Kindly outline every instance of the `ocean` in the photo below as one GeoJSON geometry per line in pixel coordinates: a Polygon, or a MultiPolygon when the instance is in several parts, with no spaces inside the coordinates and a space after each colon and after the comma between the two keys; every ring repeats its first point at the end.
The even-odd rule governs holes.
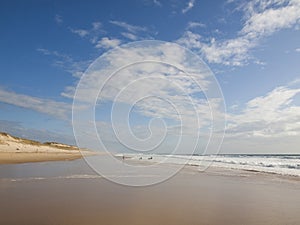
{"type": "Polygon", "coordinates": [[[207,165],[214,167],[224,168],[231,169],[244,170],[256,172],[260,172],[273,173],[283,175],[300,176],[300,155],[284,154],[231,154],[209,155],[195,155],[191,156],[183,155],[159,155],[161,154],[153,155],[146,155],[139,154],[135,155],[129,155],[135,160],[152,161],[157,163],[164,162],[179,164],[184,164],[196,166],[207,165]]]}

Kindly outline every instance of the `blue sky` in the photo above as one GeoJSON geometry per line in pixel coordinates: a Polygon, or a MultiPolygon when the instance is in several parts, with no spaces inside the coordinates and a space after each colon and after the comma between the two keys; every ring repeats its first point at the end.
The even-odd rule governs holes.
{"type": "MultiPolygon", "coordinates": [[[[14,134],[43,141],[50,140],[74,143],[71,117],[74,89],[78,83],[82,74],[94,60],[114,47],[134,41],[151,40],[158,40],[176,43],[189,49],[201,57],[216,76],[223,93],[227,111],[227,130],[221,152],[247,152],[251,153],[276,152],[299,153],[300,117],[300,5],[299,0],[254,0],[250,1],[236,0],[219,1],[175,0],[166,1],[158,0],[136,0],[132,1],[0,1],[0,26],[2,31],[0,45],[1,82],[0,87],[0,130],[14,134]]],[[[102,130],[111,130],[106,127],[109,120],[109,101],[106,106],[102,105],[97,115],[102,130]]],[[[131,119],[135,126],[142,126],[152,116],[136,113],[131,119]]],[[[107,140],[116,149],[119,144],[114,140],[107,140]]]]}

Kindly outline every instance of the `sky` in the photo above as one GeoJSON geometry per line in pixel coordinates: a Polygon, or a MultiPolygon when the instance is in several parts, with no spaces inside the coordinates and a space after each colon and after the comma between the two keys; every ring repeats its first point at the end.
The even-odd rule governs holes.
{"type": "Polygon", "coordinates": [[[74,132],[80,144],[93,148],[100,147],[91,140],[94,124],[105,147],[113,151],[142,150],[153,149],[157,152],[173,152],[179,137],[184,137],[179,153],[194,151],[201,153],[206,150],[207,143],[211,143],[208,153],[261,153],[300,153],[300,0],[192,0],[72,1],[49,1],[45,0],[11,1],[5,0],[0,2],[0,26],[1,30],[0,49],[0,131],[23,137],[45,141],[54,141],[75,144],[74,132]],[[110,80],[107,71],[113,71],[127,65],[110,80]],[[95,123],[88,125],[93,120],[92,109],[95,109],[95,123]],[[150,59],[156,61],[131,64],[150,59]],[[128,110],[131,114],[128,119],[124,115],[128,110]],[[99,88],[104,84],[104,90],[99,94],[99,88]],[[73,99],[80,85],[79,95],[73,99]],[[185,129],[178,134],[180,126],[185,129]],[[166,60],[174,66],[164,64],[166,60]],[[194,87],[198,81],[201,87],[194,87]],[[127,127],[128,120],[132,128],[127,127]],[[162,143],[156,150],[157,143],[162,143]]]}

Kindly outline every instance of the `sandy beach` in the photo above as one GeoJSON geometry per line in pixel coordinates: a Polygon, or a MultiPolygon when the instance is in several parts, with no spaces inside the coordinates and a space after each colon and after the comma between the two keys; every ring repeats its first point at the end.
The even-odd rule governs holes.
{"type": "Polygon", "coordinates": [[[52,162],[17,165],[0,165],[0,195],[1,201],[0,224],[13,225],[31,224],[35,225],[41,224],[45,225],[50,224],[71,225],[122,224],[139,225],[168,224],[177,225],[188,224],[207,225],[244,224],[266,225],[300,224],[299,208],[300,204],[300,197],[299,178],[262,173],[257,173],[246,171],[224,170],[212,168],[204,172],[197,171],[196,167],[187,166],[174,177],[158,185],[136,188],[119,185],[100,177],[90,170],[83,160],[65,162],[52,162]]]}
{"type": "Polygon", "coordinates": [[[58,152],[50,153],[29,153],[31,152],[18,153],[12,152],[14,153],[5,152],[4,153],[0,153],[0,164],[22,163],[36,162],[51,161],[69,160],[73,160],[81,158],[82,156],[80,152],[73,153],[56,153],[58,152]]]}

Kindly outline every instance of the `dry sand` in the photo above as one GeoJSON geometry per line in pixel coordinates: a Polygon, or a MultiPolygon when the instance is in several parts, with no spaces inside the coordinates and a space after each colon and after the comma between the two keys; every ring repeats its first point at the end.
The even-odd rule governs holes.
{"type": "Polygon", "coordinates": [[[91,151],[81,150],[75,146],[68,145],[57,143],[41,143],[36,141],[15,137],[5,133],[0,133],[0,164],[18,163],[37,162],[47,161],[68,160],[72,160],[80,158],[84,155],[89,155],[93,154],[91,151]]]}
{"type": "Polygon", "coordinates": [[[80,152],[72,153],[56,153],[58,152],[50,153],[27,153],[29,152],[22,153],[18,153],[12,152],[14,153],[4,152],[0,153],[0,164],[22,163],[35,162],[51,161],[72,160],[78,159],[82,157],[82,156],[80,152]]]}

